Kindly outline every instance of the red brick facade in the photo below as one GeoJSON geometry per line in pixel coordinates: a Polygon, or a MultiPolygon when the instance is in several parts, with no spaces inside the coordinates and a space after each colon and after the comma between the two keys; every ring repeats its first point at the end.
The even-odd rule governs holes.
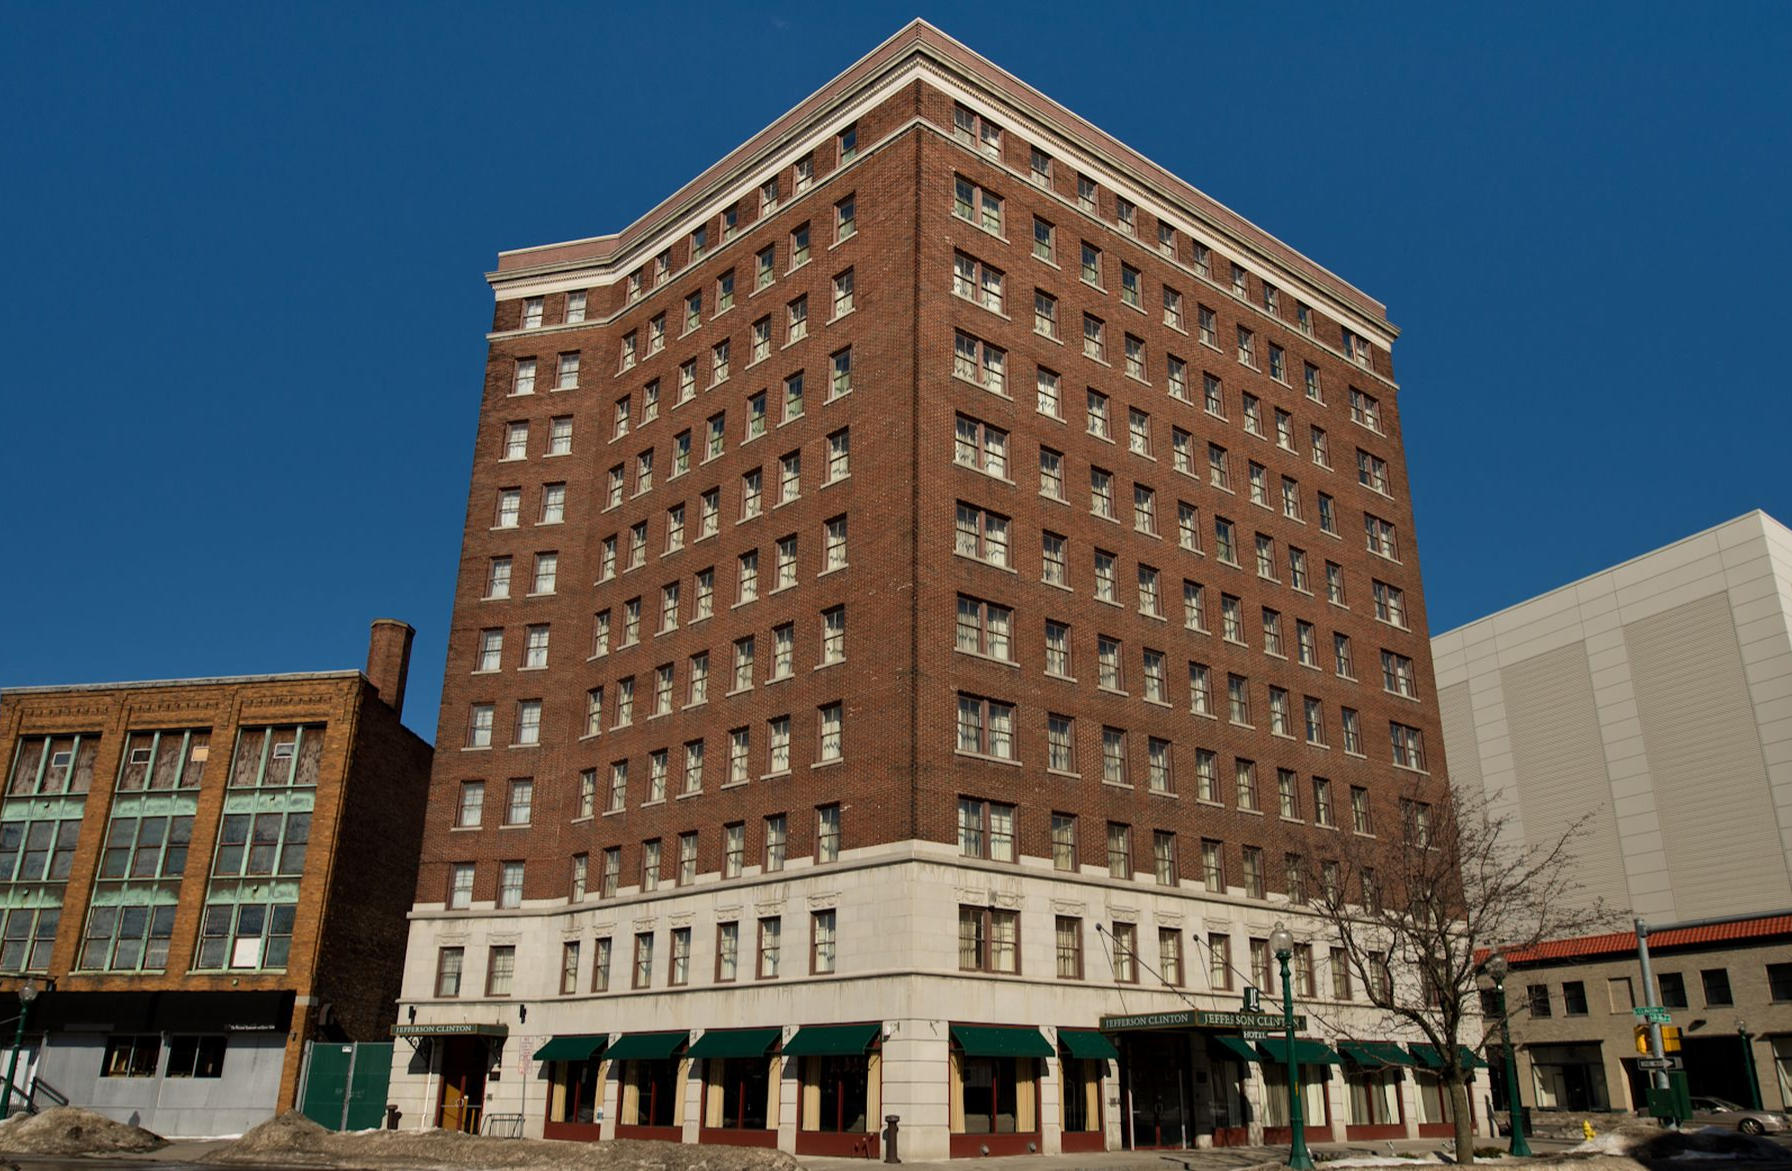
{"type": "Polygon", "coordinates": [[[443,902],[451,863],[476,863],[473,901],[493,899],[502,861],[526,862],[525,901],[569,898],[573,856],[589,855],[589,889],[599,889],[602,850],[620,847],[622,885],[638,882],[644,841],[661,840],[664,883],[673,884],[679,834],[697,832],[699,873],[722,869],[723,825],[745,823],[747,860],[759,857],[765,816],[787,814],[791,856],[813,852],[816,806],[841,805],[844,848],[909,839],[956,841],[960,795],[1015,804],[1021,854],[1049,858],[1052,811],[1078,814],[1081,862],[1106,864],[1105,822],[1131,824],[1135,868],[1149,871],[1152,830],[1176,832],[1182,883],[1199,886],[1202,838],[1224,842],[1226,878],[1236,885],[1245,845],[1263,849],[1268,892],[1281,892],[1284,851],[1324,858],[1329,834],[1350,831],[1350,787],[1364,786],[1383,825],[1398,797],[1442,779],[1442,753],[1386,320],[1378,306],[1234,218],[1228,221],[1106,138],[1066,144],[1013,111],[1002,114],[999,158],[954,135],[954,97],[918,81],[857,112],[855,159],[842,167],[836,110],[776,146],[813,145],[813,182],[797,194],[793,165],[780,168],[778,209],[760,217],[758,138],[621,237],[506,256],[499,273],[417,902],[443,902]],[[1014,763],[955,752],[960,693],[1014,704],[1014,763]],[[1012,608],[1012,663],[954,650],[958,595],[1012,608]],[[999,569],[953,552],[959,503],[1008,517],[1009,566],[999,569]],[[1004,477],[954,463],[957,419],[1007,432],[1004,477]],[[1005,394],[954,375],[959,331],[1005,351],[1005,394]],[[1001,313],[954,293],[955,256],[1001,270],[1001,313]],[[1077,777],[1048,771],[1047,714],[1073,717],[1077,777]],[[959,178],[1003,200],[999,229],[954,213],[959,178]],[[1389,721],[1419,729],[1430,777],[1393,767],[1389,721]],[[1046,621],[1069,624],[1074,682],[1045,673],[1046,621]],[[843,759],[819,761],[820,708],[843,705],[843,759]],[[1103,783],[1103,727],[1125,731],[1127,784],[1103,783]],[[1067,540],[1068,590],[1042,581],[1044,532],[1067,540]],[[846,607],[845,661],[822,663],[823,611],[846,607]],[[847,518],[847,568],[822,573],[826,522],[847,518]],[[716,202],[731,184],[740,193],[738,230],[682,210],[716,202]],[[1383,690],[1381,651],[1410,659],[1412,699],[1383,690]],[[1372,581],[1404,591],[1405,626],[1376,621],[1372,581]],[[789,770],[768,776],[769,720],[789,716],[789,770]],[[465,781],[485,783],[482,825],[456,828],[457,800],[465,781]],[[540,745],[513,747],[518,702],[541,700],[540,745]],[[502,825],[509,781],[534,782],[528,825],[502,825]],[[1098,688],[1097,638],[1118,639],[1123,684],[1098,688]],[[727,785],[730,732],[750,729],[749,781],[727,785]],[[1149,791],[1151,740],[1172,745],[1172,793],[1149,791]],[[1213,718],[1190,714],[1190,661],[1209,667],[1213,718]],[[1398,561],[1366,549],[1365,513],[1395,526],[1398,561]],[[792,677],[768,679],[778,626],[795,626],[792,677]],[[731,696],[735,640],[755,638],[752,687],[731,696]],[[1219,801],[1197,800],[1196,750],[1216,753],[1219,801]],[[1227,720],[1228,675],[1247,678],[1252,727],[1227,720]],[[558,557],[553,595],[528,597],[533,563],[545,551],[558,557]],[[704,742],[702,789],[681,798],[685,744],[704,742]],[[782,457],[801,452],[801,494],[776,507],[782,457]],[[1239,809],[1234,762],[1255,761],[1258,812],[1239,809]],[[775,590],[777,543],[797,536],[796,585],[775,590]],[[1096,551],[1114,556],[1118,605],[1095,598],[1096,551]],[[1040,447],[1061,456],[1063,500],[1041,494],[1040,447]],[[1091,468],[1111,474],[1114,521],[1091,512],[1091,468]],[[1331,780],[1334,829],[1314,827],[1312,778],[1331,780]],[[1038,369],[1059,376],[1060,418],[1036,410],[1038,369]],[[628,761],[627,807],[605,816],[610,767],[628,761]],[[739,557],[758,552],[758,599],[737,603],[739,557]],[[584,324],[566,323],[572,274],[591,273],[584,324]],[[1163,654],[1165,702],[1144,699],[1145,652],[1163,654]],[[491,747],[467,747],[474,704],[494,707],[491,747]],[[850,476],[829,482],[830,436],[850,432],[850,476]],[[1134,530],[1134,486],[1154,492],[1156,536],[1134,530]],[[1206,631],[1184,626],[1184,581],[1204,588],[1206,631]],[[1057,340],[1034,331],[1035,291],[1056,297],[1057,340]],[[1278,817],[1277,769],[1297,773],[1298,816],[1278,817]],[[708,701],[687,708],[693,654],[708,653],[708,701]],[[549,628],[546,668],[522,667],[530,626],[549,628]],[[511,557],[510,598],[486,599],[492,558],[511,557]],[[780,407],[787,375],[805,375],[803,415],[787,420],[780,407]],[[851,347],[851,393],[831,397],[831,357],[851,347]],[[1286,689],[1290,735],[1271,734],[1269,687],[1286,689]],[[1084,314],[1102,319],[1106,361],[1084,356],[1084,314]],[[477,671],[484,630],[504,632],[498,670],[477,671]],[[654,715],[655,671],[673,667],[673,711],[654,715]],[[743,475],[761,473],[763,511],[743,521],[743,475]],[[1304,742],[1306,698],[1322,704],[1325,747],[1304,742]],[[1159,615],[1140,611],[1139,568],[1157,571],[1159,615]],[[1238,599],[1244,645],[1221,638],[1224,597],[1238,599]],[[1109,439],[1090,434],[1088,391],[1106,395],[1109,439]],[[1215,518],[1235,524],[1237,566],[1217,556],[1215,518]],[[699,571],[714,568],[713,615],[694,617],[699,571]],[[1034,255],[1034,216],[1053,224],[1055,263],[1034,255]],[[1263,609],[1280,612],[1283,656],[1265,653],[1263,609]],[[668,756],[665,799],[648,801],[652,752],[668,756]],[[548,485],[564,485],[564,521],[540,524],[548,485]],[[1100,250],[1100,288],[1078,278],[1084,241],[1100,250]],[[604,688],[601,733],[585,736],[587,691],[604,688]],[[1230,491],[1210,482],[1209,444],[1226,448],[1230,491]],[[678,628],[661,631],[662,587],[678,583],[678,628]],[[702,495],[719,492],[718,535],[700,536],[702,495]],[[807,337],[787,342],[790,303],[807,296],[807,337]],[[834,317],[835,278],[852,270],[853,311],[834,317]],[[724,452],[704,459],[707,422],[725,412],[724,452]],[[751,396],[765,392],[765,434],[746,439],[751,396]],[[579,817],[581,771],[595,770],[595,816],[579,817]],[[775,247],[775,280],[755,292],[756,254],[775,247]],[[1196,550],[1178,543],[1181,503],[1196,508],[1196,550]],[[1354,680],[1335,671],[1334,634],[1349,636],[1354,680]],[[1361,753],[1344,751],[1343,708],[1358,712],[1361,753]],[[1149,414],[1147,451],[1128,443],[1131,410],[1149,414]],[[1315,667],[1297,662],[1298,623],[1312,623],[1315,667]],[[1258,534],[1272,540],[1273,581],[1254,571],[1258,534]],[[669,508],[684,506],[684,546],[668,552],[669,508]],[[1116,184],[1136,198],[1132,233],[1120,230],[1116,184]],[[618,688],[634,679],[633,721],[617,727],[618,688]],[[1373,397],[1379,425],[1353,420],[1353,391],[1373,397]],[[573,387],[555,391],[560,354],[579,355],[573,387]],[[623,609],[639,598],[639,641],[624,646],[623,609]],[[809,262],[792,270],[793,231],[809,225],[809,262]],[[1048,186],[1030,178],[1033,147],[1053,155],[1048,186]],[[857,233],[836,238],[837,205],[851,197],[857,233]],[[513,394],[519,360],[535,360],[534,393],[513,394]],[[594,614],[611,615],[608,651],[594,658],[594,614]],[[1155,207],[1170,208],[1173,256],[1160,249],[1155,207]],[[547,454],[558,419],[571,420],[569,454],[547,454]],[[1203,409],[1205,374],[1221,380],[1222,414],[1203,409]],[[754,325],[770,317],[770,356],[754,361],[754,325]],[[630,527],[646,524],[643,564],[630,569],[630,527]],[[519,491],[515,527],[499,527],[504,489],[519,491]],[[1093,211],[1078,207],[1079,171],[1098,182],[1093,211]],[[504,458],[513,423],[528,427],[523,458],[504,458]],[[1305,552],[1306,591],[1292,588],[1290,549],[1305,552]],[[689,431],[690,470],[674,476],[677,436],[689,431]],[[733,272],[734,307],[718,314],[718,279],[733,272]],[[1170,359],[1185,363],[1186,399],[1170,393],[1170,359]],[[1128,338],[1142,343],[1143,379],[1127,373],[1128,338]],[[1343,575],[1342,605],[1327,601],[1328,562],[1343,575]],[[1244,395],[1256,396],[1262,435],[1247,434],[1244,395]],[[1165,287],[1180,294],[1181,329],[1166,322],[1165,287]],[[713,380],[715,346],[729,343],[729,377],[713,380]],[[637,494],[641,454],[652,451],[653,487],[637,494]],[[1256,365],[1240,362],[1238,329],[1251,330],[1256,365]],[[681,401],[680,366],[695,362],[695,393],[681,401]],[[1371,331],[1380,339],[1362,362],[1345,353],[1371,331]],[[1330,497],[1336,533],[1320,531],[1320,493],[1330,497]],[[701,293],[700,323],[685,330],[686,297],[701,293]],[[1123,266],[1137,273],[1138,307],[1123,296],[1123,266]],[[1315,461],[1313,427],[1323,428],[1330,466],[1315,461]],[[1252,466],[1261,466],[1266,503],[1252,503],[1252,466]],[[1232,293],[1233,261],[1248,266],[1243,297],[1232,293]],[[609,506],[609,475],[621,467],[622,502],[609,506]],[[1298,518],[1284,514],[1283,478],[1298,497],[1298,518]],[[604,541],[614,536],[616,573],[604,576],[604,541]],[[1201,312],[1213,312],[1214,345],[1201,341],[1201,312]],[[1303,391],[1307,364],[1317,369],[1320,398],[1303,391]],[[708,251],[695,257],[690,232],[702,225],[708,251]],[[1201,273],[1191,231],[1211,245],[1201,273]],[[627,396],[628,427],[617,435],[617,402],[627,396]],[[539,326],[525,289],[540,284],[539,326]],[[643,409],[657,381],[657,417],[643,409]],[[649,341],[663,314],[663,349],[649,341]]]}

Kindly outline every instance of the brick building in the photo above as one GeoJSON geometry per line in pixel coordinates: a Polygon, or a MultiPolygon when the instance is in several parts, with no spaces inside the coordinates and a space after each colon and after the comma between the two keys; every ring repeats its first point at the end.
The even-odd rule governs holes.
{"type": "Polygon", "coordinates": [[[520,1115],[529,1133],[760,1143],[809,1152],[876,1151],[881,1117],[901,1115],[905,1155],[1230,1143],[1286,1132],[1284,1076],[1224,1018],[1248,986],[1270,986],[1266,939],[1278,919],[1296,928],[1314,1126],[1339,1137],[1408,1134],[1445,1125],[1435,1083],[1404,1049],[1349,1062],[1335,1043],[1388,1039],[1285,878],[1324,860],[1337,836],[1390,824],[1401,796],[1441,787],[1438,728],[1389,348],[1396,335],[1381,305],[937,30],[915,22],[619,234],[505,253],[489,278],[495,301],[392,1096],[421,1126],[520,1115]]]}
{"type": "Polygon", "coordinates": [[[413,630],[403,622],[375,622],[365,670],[0,690],[0,740],[8,773],[0,817],[0,1017],[15,1019],[24,982],[41,991],[30,1007],[28,1046],[14,1084],[43,1106],[59,1098],[174,1136],[237,1133],[295,1104],[305,1046],[310,1039],[377,1040],[390,1036],[403,963],[404,919],[415,878],[427,788],[430,746],[399,723],[413,630]]]}

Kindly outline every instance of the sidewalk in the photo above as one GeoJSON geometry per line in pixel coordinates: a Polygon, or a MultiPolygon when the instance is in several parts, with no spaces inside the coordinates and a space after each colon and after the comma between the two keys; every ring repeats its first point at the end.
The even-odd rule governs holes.
{"type": "MultiPolygon", "coordinates": [[[[1005,1171],[1220,1171],[1287,1162],[1288,1145],[1239,1147],[1185,1150],[1113,1151],[1051,1156],[1033,1155],[997,1156],[929,1163],[904,1160],[903,1168],[925,1168],[931,1171],[967,1171],[968,1167],[999,1169],[1005,1171]]],[[[1392,1154],[1417,1155],[1448,1150],[1448,1140],[1435,1138],[1374,1141],[1351,1143],[1312,1143],[1309,1148],[1317,1156],[1324,1155],[1374,1157],[1392,1154]]],[[[873,1160],[798,1155],[806,1171],[864,1171],[879,1164],[873,1160]]],[[[1538,1154],[1552,1153],[1573,1144],[1533,1141],[1533,1147],[1538,1154]]],[[[1505,1146],[1505,1139],[1477,1138],[1477,1145],[1505,1146]]]]}

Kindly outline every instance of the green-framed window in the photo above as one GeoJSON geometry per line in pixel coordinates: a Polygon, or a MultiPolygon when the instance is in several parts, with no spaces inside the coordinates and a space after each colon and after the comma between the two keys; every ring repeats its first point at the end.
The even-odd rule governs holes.
{"type": "Polygon", "coordinates": [[[207,729],[134,731],[128,734],[115,787],[118,793],[199,789],[209,757],[211,730],[207,729]]]}
{"type": "Polygon", "coordinates": [[[248,901],[232,903],[213,901],[206,906],[202,921],[196,968],[207,970],[238,969],[284,969],[287,963],[297,906],[295,902],[272,902],[248,901]]]}
{"type": "Polygon", "coordinates": [[[47,971],[60,916],[60,888],[55,888],[56,905],[14,907],[5,912],[4,926],[0,928],[0,970],[12,972],[25,971],[47,971]]]}
{"type": "Polygon", "coordinates": [[[123,893],[161,899],[153,904],[94,905],[90,910],[77,967],[89,971],[140,971],[153,972],[165,970],[175,920],[177,887],[163,891],[131,891],[123,893]]]}

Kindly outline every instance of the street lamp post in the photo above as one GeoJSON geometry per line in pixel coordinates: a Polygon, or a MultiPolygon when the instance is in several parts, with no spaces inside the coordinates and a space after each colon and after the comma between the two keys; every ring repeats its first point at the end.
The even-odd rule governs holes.
{"type": "Polygon", "coordinates": [[[1522,1096],[1519,1089],[1517,1063],[1510,1038],[1504,980],[1510,967],[1503,954],[1496,952],[1484,963],[1484,969],[1493,982],[1502,1043],[1504,1069],[1511,1123],[1509,1152],[1516,1157],[1526,1157],[1532,1154],[1524,1132],[1522,1096]]]}
{"type": "Polygon", "coordinates": [[[4,1087],[0,1092],[0,1120],[10,1117],[10,1110],[18,1061],[30,1008],[38,993],[36,982],[27,978],[17,991],[20,1007],[4,1087]]]}
{"type": "Polygon", "coordinates": [[[1743,1058],[1750,1095],[1750,1109],[1760,1110],[1763,1106],[1762,1097],[1752,1047],[1753,1036],[1748,1032],[1746,1021],[1739,1017],[1736,1021],[1736,1030],[1742,1043],[1743,1058]]]}
{"type": "Polygon", "coordinates": [[[1284,1057],[1288,1073],[1288,1085],[1292,1139],[1287,1166],[1294,1171],[1313,1171],[1315,1165],[1306,1145],[1303,1103],[1301,1093],[1295,1042],[1295,1032],[1290,964],[1294,946],[1293,937],[1283,924],[1278,922],[1271,934],[1269,943],[1279,963],[1282,984],[1286,1049],[1284,1057]]]}

